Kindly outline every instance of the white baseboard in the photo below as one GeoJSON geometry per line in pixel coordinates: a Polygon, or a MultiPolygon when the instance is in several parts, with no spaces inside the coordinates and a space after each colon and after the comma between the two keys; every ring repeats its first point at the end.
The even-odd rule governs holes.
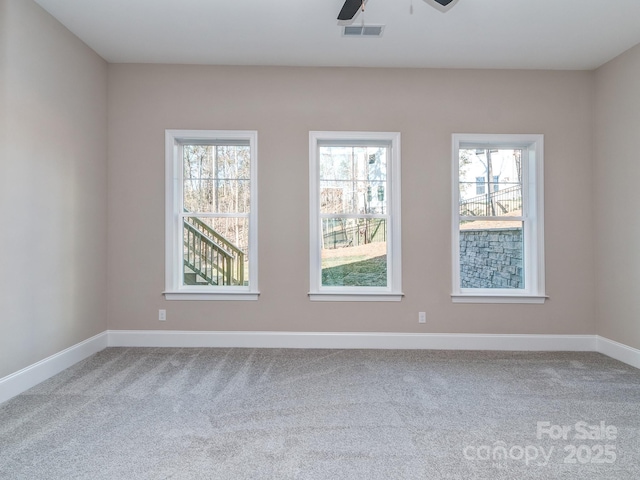
{"type": "Polygon", "coordinates": [[[603,354],[627,364],[640,369],[640,350],[628,346],[601,336],[597,336],[596,351],[603,354]]]}
{"type": "Polygon", "coordinates": [[[211,331],[154,331],[110,330],[101,333],[19,371],[0,379],[0,404],[107,347],[207,347],[230,348],[287,348],[356,349],[406,349],[461,350],[538,351],[581,351],[598,352],[640,369],[640,350],[625,345],[596,335],[549,335],[447,334],[339,332],[239,332],[211,331]]]}
{"type": "Polygon", "coordinates": [[[103,332],[46,358],[38,362],[0,379],[0,404],[70,367],[76,363],[106,348],[108,344],[108,332],[103,332]]]}
{"type": "Polygon", "coordinates": [[[422,349],[469,350],[538,351],[596,351],[596,337],[592,335],[510,335],[474,334],[447,334],[339,332],[236,332],[214,331],[136,331],[110,330],[109,335],[109,346],[130,347],[212,347],[235,348],[280,348],[367,349],[422,349]]]}

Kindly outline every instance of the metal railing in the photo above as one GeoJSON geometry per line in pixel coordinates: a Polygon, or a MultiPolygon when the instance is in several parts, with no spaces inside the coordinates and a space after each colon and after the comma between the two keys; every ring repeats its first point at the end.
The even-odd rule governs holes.
{"type": "Polygon", "coordinates": [[[362,220],[358,224],[347,227],[344,219],[338,219],[339,224],[334,226],[332,230],[323,235],[323,248],[331,249],[345,247],[357,246],[365,244],[380,242],[385,242],[387,236],[386,219],[374,219],[368,218],[362,220]]]}
{"type": "Polygon", "coordinates": [[[511,187],[491,192],[473,197],[469,199],[460,201],[460,216],[498,216],[522,209],[522,192],[520,184],[511,187]]]}

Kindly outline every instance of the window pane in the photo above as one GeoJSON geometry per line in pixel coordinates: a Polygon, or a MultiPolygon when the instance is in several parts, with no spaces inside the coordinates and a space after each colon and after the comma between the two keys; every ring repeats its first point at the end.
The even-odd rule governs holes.
{"type": "Polygon", "coordinates": [[[213,172],[213,158],[211,146],[195,145],[185,145],[183,148],[183,173],[184,207],[189,211],[211,211],[209,206],[213,203],[212,200],[213,190],[212,186],[213,172]]]}
{"type": "Polygon", "coordinates": [[[184,243],[183,252],[184,270],[183,285],[248,285],[249,273],[248,241],[249,233],[249,219],[244,217],[210,218],[185,217],[183,223],[183,237],[184,243]]]}
{"type": "Polygon", "coordinates": [[[459,149],[459,168],[460,216],[522,216],[522,149],[496,149],[478,148],[476,149],[459,149]]]}
{"type": "Polygon", "coordinates": [[[378,214],[387,214],[387,147],[339,147],[321,146],[320,151],[320,197],[321,213],[378,214]]]}
{"type": "Polygon", "coordinates": [[[250,146],[220,145],[183,145],[183,194],[184,208],[189,212],[242,213],[248,212],[250,207],[250,146]]]}
{"type": "Polygon", "coordinates": [[[209,147],[214,151],[215,178],[225,178],[250,179],[250,149],[249,145],[218,145],[209,147]]]}
{"type": "Polygon", "coordinates": [[[385,219],[359,219],[325,218],[321,220],[323,240],[321,253],[322,265],[322,286],[366,286],[387,287],[387,227],[385,219]]]}
{"type": "Polygon", "coordinates": [[[184,179],[209,179],[213,178],[213,147],[204,145],[184,145],[183,150],[183,157],[184,179]]]}
{"type": "Polygon", "coordinates": [[[386,183],[383,181],[343,181],[339,180],[329,181],[324,180],[320,182],[320,211],[324,214],[387,214],[387,200],[386,183]]]}
{"type": "Polygon", "coordinates": [[[186,178],[185,176],[183,189],[184,201],[184,207],[187,212],[211,212],[213,203],[214,183],[212,179],[186,178]]]}
{"type": "Polygon", "coordinates": [[[460,222],[460,288],[482,288],[521,289],[525,288],[524,280],[523,259],[524,248],[523,237],[523,222],[477,220],[468,222],[460,222]]]}
{"type": "Polygon", "coordinates": [[[248,213],[250,209],[250,180],[245,180],[226,179],[224,180],[217,180],[213,183],[215,188],[214,195],[214,203],[212,211],[216,213],[248,213]]]}

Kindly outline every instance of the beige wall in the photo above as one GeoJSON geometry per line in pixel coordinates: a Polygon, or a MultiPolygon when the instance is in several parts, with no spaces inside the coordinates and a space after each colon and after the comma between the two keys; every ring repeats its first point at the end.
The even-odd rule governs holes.
{"type": "Polygon", "coordinates": [[[228,67],[141,65],[109,65],[108,93],[109,111],[109,219],[108,223],[109,277],[109,329],[446,332],[498,333],[595,334],[593,262],[592,165],[593,72],[228,67]],[[164,285],[164,129],[256,129],[259,133],[259,213],[260,301],[252,302],[165,301],[161,293],[164,285]],[[544,305],[453,305],[450,300],[451,266],[450,255],[451,133],[541,133],[545,135],[546,254],[548,302],[544,305]],[[397,303],[329,303],[308,301],[308,132],[312,130],[348,130],[401,131],[402,139],[403,302],[397,303]],[[157,322],[157,309],[167,308],[168,322],[157,322]],[[417,324],[418,310],[427,312],[427,325],[417,324]]]}
{"type": "Polygon", "coordinates": [[[596,280],[598,334],[636,348],[640,348],[640,304],[638,291],[640,286],[640,218],[637,212],[640,201],[640,149],[638,142],[640,131],[640,44],[597,70],[596,75],[596,104],[595,115],[596,149],[594,170],[596,254],[596,280]]]}
{"type": "Polygon", "coordinates": [[[31,0],[0,0],[0,80],[0,113],[1,117],[0,160],[0,305],[0,378],[106,330],[106,63],[31,0]]]}

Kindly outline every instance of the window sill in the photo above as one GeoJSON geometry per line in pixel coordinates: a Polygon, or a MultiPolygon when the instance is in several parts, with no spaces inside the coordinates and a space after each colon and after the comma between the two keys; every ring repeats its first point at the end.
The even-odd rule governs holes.
{"type": "Polygon", "coordinates": [[[485,294],[481,295],[473,294],[452,294],[451,297],[453,303],[464,303],[487,304],[543,304],[548,297],[545,295],[495,295],[485,294]]]}
{"type": "Polygon", "coordinates": [[[254,301],[258,300],[260,292],[226,292],[180,291],[165,291],[163,294],[166,300],[180,300],[215,301],[254,301]]]}
{"type": "Polygon", "coordinates": [[[311,292],[308,294],[311,301],[327,301],[360,302],[371,302],[394,301],[401,301],[404,294],[402,293],[362,293],[358,294],[348,293],[334,293],[336,292],[326,293],[311,292]]]}

